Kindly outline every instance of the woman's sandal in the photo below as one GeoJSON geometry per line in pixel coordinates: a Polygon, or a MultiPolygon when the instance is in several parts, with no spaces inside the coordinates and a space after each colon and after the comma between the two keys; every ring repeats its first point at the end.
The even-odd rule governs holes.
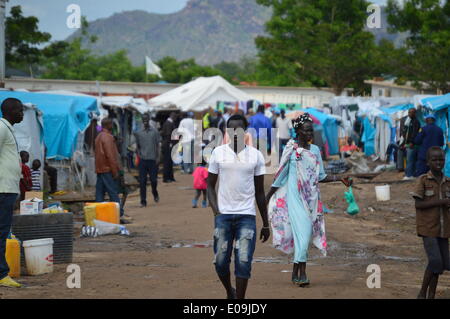
{"type": "Polygon", "coordinates": [[[300,280],[299,277],[295,276],[294,277],[293,275],[291,280],[294,285],[299,285],[300,280]]]}
{"type": "Polygon", "coordinates": [[[298,283],[299,287],[305,287],[309,285],[310,283],[309,279],[307,278],[305,279],[298,279],[298,283]]]}

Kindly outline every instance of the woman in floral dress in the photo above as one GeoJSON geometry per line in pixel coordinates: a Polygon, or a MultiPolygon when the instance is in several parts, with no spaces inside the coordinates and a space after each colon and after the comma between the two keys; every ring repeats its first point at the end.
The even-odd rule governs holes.
{"type": "Polygon", "coordinates": [[[302,287],[307,286],[310,282],[306,275],[306,263],[308,255],[308,250],[311,237],[315,246],[325,255],[327,246],[323,213],[318,182],[330,182],[341,181],[347,186],[351,186],[351,181],[346,177],[341,178],[335,175],[327,176],[324,171],[323,164],[319,147],[311,143],[314,135],[312,119],[307,112],[293,121],[293,126],[297,134],[297,140],[291,139],[286,146],[282,156],[280,165],[273,184],[266,198],[269,206],[269,218],[271,222],[273,233],[273,245],[287,254],[294,252],[294,263],[292,277],[292,282],[302,287]]]}

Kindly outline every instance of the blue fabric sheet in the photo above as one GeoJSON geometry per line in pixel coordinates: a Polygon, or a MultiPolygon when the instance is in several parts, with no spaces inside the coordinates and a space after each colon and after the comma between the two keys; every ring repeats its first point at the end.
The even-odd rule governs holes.
{"type": "Polygon", "coordinates": [[[47,158],[51,158],[64,159],[71,158],[76,146],[78,134],[86,129],[90,122],[89,115],[90,112],[98,113],[97,102],[96,98],[92,97],[78,96],[71,96],[26,92],[0,91],[0,103],[10,97],[19,99],[24,103],[33,103],[43,113],[44,131],[44,141],[47,148],[47,158]]]}
{"type": "Polygon", "coordinates": [[[311,108],[307,108],[301,111],[307,112],[318,119],[322,124],[326,139],[328,143],[330,156],[339,153],[338,130],[338,126],[337,122],[335,118],[316,109],[311,108]]]}
{"type": "Polygon", "coordinates": [[[376,131],[375,127],[371,125],[369,118],[365,117],[363,121],[363,125],[364,129],[362,139],[363,144],[364,142],[364,153],[368,156],[373,155],[375,152],[374,144],[376,131]]]}

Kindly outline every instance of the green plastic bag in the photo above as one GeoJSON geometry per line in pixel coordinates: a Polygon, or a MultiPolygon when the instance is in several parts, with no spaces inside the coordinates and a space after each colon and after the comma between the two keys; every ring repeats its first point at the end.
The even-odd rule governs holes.
{"type": "Polygon", "coordinates": [[[359,208],[355,200],[355,198],[353,194],[352,187],[349,187],[349,188],[348,192],[345,192],[345,198],[348,204],[347,213],[350,215],[355,215],[359,213],[359,208]]]}

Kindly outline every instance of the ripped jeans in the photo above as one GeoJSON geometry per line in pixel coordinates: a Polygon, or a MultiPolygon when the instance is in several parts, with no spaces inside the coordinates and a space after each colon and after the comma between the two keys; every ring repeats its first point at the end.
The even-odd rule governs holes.
{"type": "Polygon", "coordinates": [[[240,278],[247,279],[251,278],[251,266],[256,243],[256,217],[252,215],[234,214],[221,214],[215,217],[214,246],[214,263],[217,274],[221,277],[229,275],[230,269],[231,256],[233,249],[233,243],[234,241],[235,263],[235,276],[240,278]]]}

